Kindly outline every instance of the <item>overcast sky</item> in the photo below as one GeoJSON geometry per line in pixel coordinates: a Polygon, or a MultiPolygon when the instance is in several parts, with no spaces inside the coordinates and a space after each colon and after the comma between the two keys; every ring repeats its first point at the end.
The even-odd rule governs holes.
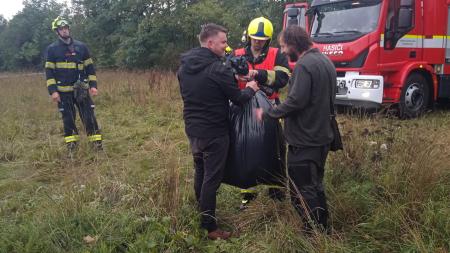
{"type": "MultiPolygon", "coordinates": [[[[0,15],[2,15],[8,20],[9,20],[23,8],[23,3],[22,5],[23,0],[0,0],[1,4],[0,11],[0,15]]],[[[57,0],[57,2],[68,2],[70,1],[64,0],[57,0]]]]}
{"type": "Polygon", "coordinates": [[[2,3],[0,9],[0,14],[4,16],[5,18],[9,20],[19,11],[23,8],[22,1],[24,0],[2,0],[2,3]]]}

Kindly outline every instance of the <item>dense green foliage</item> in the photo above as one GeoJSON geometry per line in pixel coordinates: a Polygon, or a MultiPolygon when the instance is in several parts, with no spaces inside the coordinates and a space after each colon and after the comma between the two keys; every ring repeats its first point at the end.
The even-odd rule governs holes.
{"type": "Polygon", "coordinates": [[[288,0],[170,0],[72,0],[70,7],[58,3],[53,0],[24,0],[24,9],[8,21],[0,15],[0,71],[27,69],[41,69],[43,65],[44,52],[47,45],[57,38],[50,28],[51,21],[58,15],[68,17],[72,24],[73,38],[86,42],[90,48],[98,66],[142,69],[151,67],[166,68],[174,68],[177,64],[181,52],[198,45],[196,37],[202,24],[213,22],[226,26],[230,31],[230,46],[235,47],[239,46],[241,35],[251,19],[262,15],[272,19],[277,33],[281,29],[283,9],[288,0]]]}

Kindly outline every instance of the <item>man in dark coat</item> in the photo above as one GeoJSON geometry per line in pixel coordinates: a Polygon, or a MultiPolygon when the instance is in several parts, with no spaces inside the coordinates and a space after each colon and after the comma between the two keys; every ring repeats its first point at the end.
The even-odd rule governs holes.
{"type": "Polygon", "coordinates": [[[222,180],[226,163],[229,145],[229,100],[236,104],[241,104],[251,99],[258,89],[256,82],[249,82],[246,89],[239,90],[236,80],[231,69],[223,63],[222,59],[225,55],[225,50],[227,46],[227,31],[224,27],[214,24],[208,24],[203,26],[199,36],[201,47],[193,49],[182,55],[180,68],[178,74],[180,89],[184,104],[183,112],[185,124],[185,130],[190,142],[194,160],[195,172],[195,178],[194,187],[201,214],[201,227],[208,230],[208,239],[228,239],[232,233],[218,229],[215,216],[216,202],[216,193],[222,180]]]}
{"type": "Polygon", "coordinates": [[[258,109],[257,114],[260,119],[264,116],[275,118],[285,118],[285,135],[288,145],[288,175],[290,179],[290,186],[291,200],[295,208],[303,220],[305,230],[310,231],[315,224],[323,229],[327,229],[328,212],[323,184],[324,168],[330,144],[334,137],[331,125],[330,116],[335,97],[336,81],[336,71],[333,63],[316,48],[312,48],[312,43],[309,36],[304,29],[298,26],[290,26],[279,35],[279,41],[281,49],[290,59],[296,63],[288,88],[288,95],[285,101],[276,107],[264,112],[258,109]]]}

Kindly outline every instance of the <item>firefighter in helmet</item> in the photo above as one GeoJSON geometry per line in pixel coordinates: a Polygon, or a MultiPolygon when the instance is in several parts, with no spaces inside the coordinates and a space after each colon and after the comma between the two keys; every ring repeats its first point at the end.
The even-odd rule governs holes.
{"type": "MultiPolygon", "coordinates": [[[[239,86],[242,90],[248,80],[256,80],[261,90],[265,92],[267,96],[274,106],[280,104],[280,100],[278,91],[287,85],[290,74],[288,59],[281,52],[278,48],[270,47],[270,43],[273,35],[273,26],[270,20],[263,17],[259,17],[252,20],[249,25],[243,36],[245,46],[234,51],[234,56],[245,56],[250,70],[247,80],[242,78],[238,80],[239,86]]],[[[242,198],[241,209],[245,208],[249,201],[256,197],[256,193],[254,189],[241,189],[242,198]]],[[[284,198],[284,191],[278,187],[269,187],[269,196],[273,198],[280,199],[284,198]]],[[[285,167],[285,145],[283,140],[279,145],[280,161],[283,171],[285,167]]]]}
{"type": "Polygon", "coordinates": [[[58,108],[61,113],[64,126],[64,138],[70,154],[76,150],[79,139],[78,130],[75,123],[77,107],[79,115],[85,128],[89,140],[93,147],[98,150],[102,150],[102,137],[94,112],[95,106],[90,96],[97,96],[97,79],[92,59],[90,56],[87,46],[83,43],[73,39],[70,35],[70,28],[69,23],[65,18],[58,17],[51,23],[51,29],[55,32],[58,37],[57,41],[49,45],[46,50],[46,58],[45,67],[47,87],[52,99],[58,106],[58,108]]]}

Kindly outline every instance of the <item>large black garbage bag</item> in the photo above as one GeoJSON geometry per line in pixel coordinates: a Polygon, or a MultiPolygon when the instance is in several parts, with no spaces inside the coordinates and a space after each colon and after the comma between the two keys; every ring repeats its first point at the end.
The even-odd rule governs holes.
{"type": "Polygon", "coordinates": [[[273,107],[263,92],[259,91],[249,102],[242,106],[232,105],[230,112],[231,123],[230,144],[230,148],[223,182],[235,186],[242,188],[247,188],[255,186],[259,184],[282,185],[285,173],[282,167],[280,158],[281,128],[279,121],[265,116],[263,121],[257,121],[255,114],[255,109],[260,108],[266,109],[273,107]]]}

